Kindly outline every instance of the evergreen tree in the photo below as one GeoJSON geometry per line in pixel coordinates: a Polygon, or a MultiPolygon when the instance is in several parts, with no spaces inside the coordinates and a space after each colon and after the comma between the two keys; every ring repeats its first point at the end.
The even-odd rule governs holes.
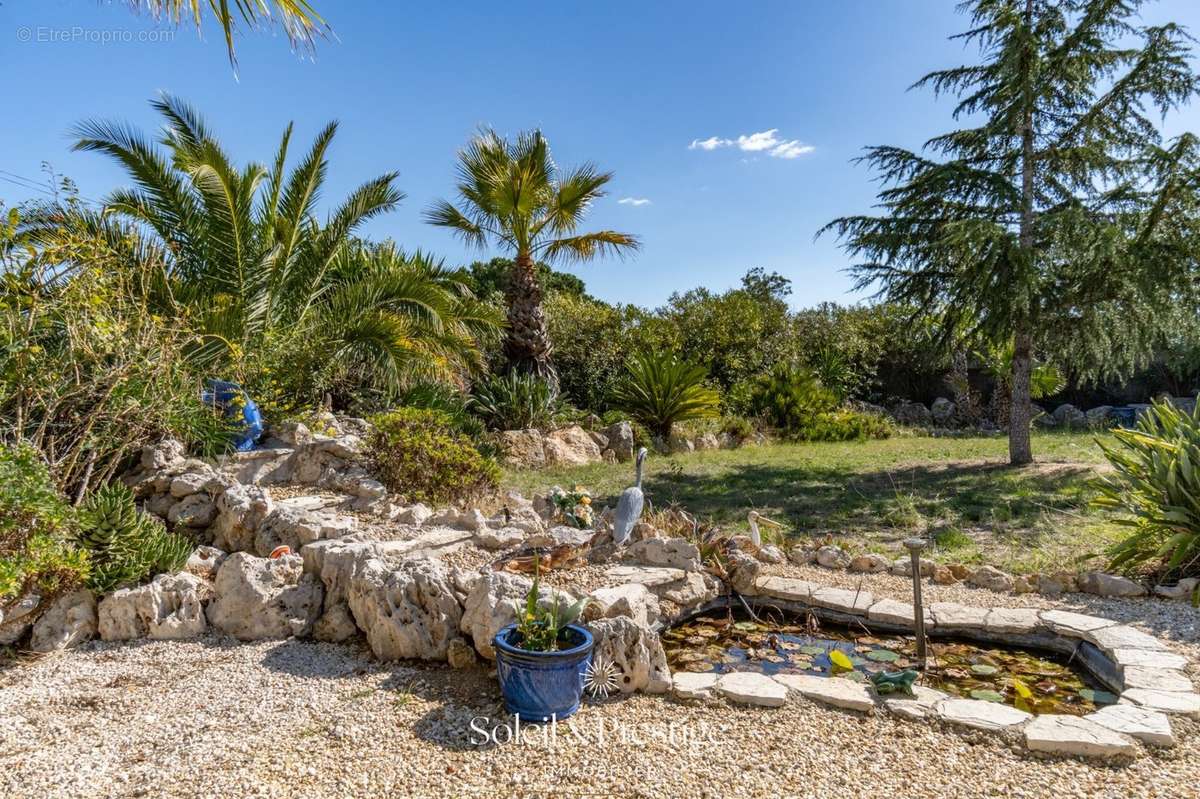
{"type": "Polygon", "coordinates": [[[1192,291],[1198,152],[1197,139],[1189,133],[1164,145],[1154,119],[1189,101],[1200,85],[1189,64],[1191,37],[1177,24],[1143,28],[1134,24],[1143,0],[972,0],[959,7],[971,16],[971,29],[957,36],[979,47],[982,63],[933,72],[914,84],[958,97],[954,117],[970,125],[930,139],[921,154],[890,146],[869,147],[863,159],[881,175],[880,215],[842,217],[829,224],[858,263],[852,268],[860,287],[876,284],[889,299],[940,314],[945,333],[978,337],[999,346],[1013,346],[1009,449],[1012,464],[1030,463],[1030,376],[1036,350],[1069,337],[1112,345],[1068,348],[1096,362],[1075,364],[1083,370],[1126,367],[1149,354],[1157,324],[1153,309],[1192,291]]]}

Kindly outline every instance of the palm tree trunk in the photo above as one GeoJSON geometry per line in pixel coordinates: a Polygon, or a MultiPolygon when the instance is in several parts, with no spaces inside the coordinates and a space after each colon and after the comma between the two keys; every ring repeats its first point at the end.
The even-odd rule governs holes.
{"type": "Polygon", "coordinates": [[[535,263],[529,254],[521,253],[514,260],[507,290],[508,310],[507,314],[508,324],[504,346],[508,369],[535,375],[556,383],[557,377],[551,362],[551,343],[548,334],[544,310],[542,306],[543,292],[537,277],[535,263]]]}

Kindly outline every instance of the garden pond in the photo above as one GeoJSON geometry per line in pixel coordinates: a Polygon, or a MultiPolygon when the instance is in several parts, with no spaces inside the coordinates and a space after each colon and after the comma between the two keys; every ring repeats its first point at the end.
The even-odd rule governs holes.
{"type": "MultiPolygon", "coordinates": [[[[744,614],[717,611],[693,618],[663,632],[662,639],[671,671],[726,673],[732,671],[751,671],[766,674],[805,674],[867,681],[873,673],[916,668],[916,645],[913,636],[874,634],[867,630],[820,626],[815,617],[774,619],[761,623],[744,614]]],[[[929,641],[929,667],[919,677],[918,684],[967,698],[1004,703],[1034,714],[1087,715],[1102,705],[1116,703],[1117,697],[1105,690],[1080,664],[1072,664],[1067,657],[1048,652],[982,644],[950,639],[929,641]]]]}

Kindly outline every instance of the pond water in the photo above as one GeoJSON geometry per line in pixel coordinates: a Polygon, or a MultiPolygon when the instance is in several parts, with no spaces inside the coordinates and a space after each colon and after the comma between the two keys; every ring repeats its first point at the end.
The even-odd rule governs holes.
{"type": "MultiPolygon", "coordinates": [[[[866,681],[874,672],[915,668],[915,639],[911,636],[875,635],[867,630],[819,626],[814,618],[777,618],[760,624],[743,613],[714,611],[663,632],[662,639],[672,671],[708,672],[751,671],[772,675],[789,673],[830,676],[866,681]]],[[[1117,700],[1081,667],[1069,663],[1067,658],[1051,653],[951,640],[929,640],[930,667],[920,675],[917,684],[969,698],[1001,702],[1035,714],[1047,713],[1085,715],[1117,700]]]]}

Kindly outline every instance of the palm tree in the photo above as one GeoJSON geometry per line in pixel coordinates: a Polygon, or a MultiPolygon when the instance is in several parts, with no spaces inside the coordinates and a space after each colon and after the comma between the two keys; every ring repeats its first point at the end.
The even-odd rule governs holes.
{"type": "Polygon", "coordinates": [[[536,262],[588,261],[606,254],[620,255],[637,249],[640,243],[634,235],[608,230],[577,234],[581,221],[613,176],[589,163],[572,170],[559,170],[552,160],[547,141],[538,130],[522,133],[511,143],[491,130],[483,130],[458,154],[458,206],[440,199],[424,214],[427,222],[454,230],[466,243],[483,249],[490,241],[509,250],[514,258],[507,291],[508,313],[504,352],[509,368],[556,381],[542,302],[543,293],[536,274],[536,262]]]}
{"type": "Polygon", "coordinates": [[[185,316],[199,335],[190,357],[196,362],[252,382],[268,353],[313,366],[309,372],[296,368],[270,370],[303,381],[297,390],[318,391],[350,372],[388,389],[398,389],[416,372],[444,377],[478,364],[477,336],[500,324],[477,304],[461,281],[424,255],[407,256],[392,245],[373,247],[357,243],[353,234],[365,221],[394,208],[405,195],[394,186],[396,174],[391,172],[360,185],[320,223],[315,215],[328,167],[327,153],[338,125],[329,123],[294,169],[287,170],[291,125],[286,128],[271,165],[236,166],[193,108],[165,94],[151,104],[166,120],[161,147],[120,122],[87,121],[78,126],[75,149],[105,153],[121,164],[137,187],[115,191],[105,200],[105,211],[136,223],[167,253],[161,279],[146,286],[160,313],[185,316]]]}
{"type": "MultiPolygon", "coordinates": [[[[235,70],[237,65],[233,41],[233,36],[239,20],[250,28],[273,24],[277,19],[294,48],[300,46],[312,50],[316,37],[325,35],[330,28],[307,0],[236,0],[232,3],[227,0],[207,0],[208,9],[217,19],[222,29],[229,59],[235,70]]],[[[134,10],[147,10],[155,19],[166,19],[178,26],[186,17],[192,19],[198,31],[202,25],[204,3],[199,0],[128,0],[134,10]]]]}

